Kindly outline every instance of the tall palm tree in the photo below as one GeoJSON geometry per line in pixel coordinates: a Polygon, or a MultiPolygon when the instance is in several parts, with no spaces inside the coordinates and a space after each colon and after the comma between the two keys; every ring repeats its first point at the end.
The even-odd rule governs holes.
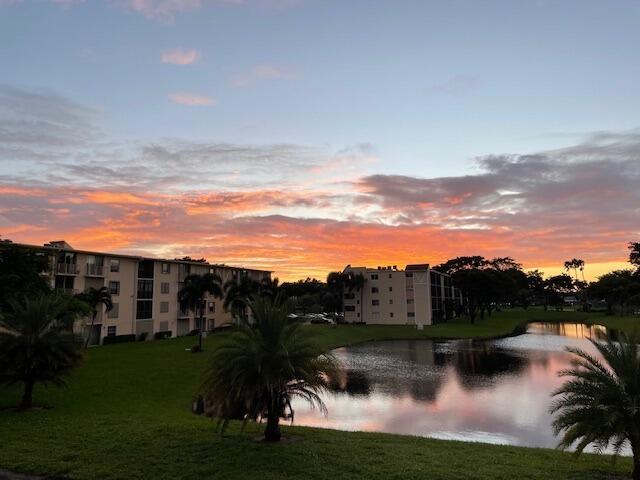
{"type": "Polygon", "coordinates": [[[603,449],[611,445],[616,455],[628,441],[632,449],[634,466],[633,479],[640,480],[640,352],[637,343],[640,338],[637,334],[628,337],[622,333],[618,343],[609,338],[605,343],[591,342],[603,358],[603,361],[577,347],[566,349],[576,356],[571,369],[560,372],[561,376],[570,377],[553,395],[559,398],[552,405],[551,412],[558,414],[552,425],[556,435],[563,434],[558,447],[567,448],[575,444],[577,453],[581,453],[591,443],[598,449],[603,449]]]}
{"type": "Polygon", "coordinates": [[[347,281],[347,275],[342,272],[338,271],[334,271],[329,273],[326,281],[328,289],[336,300],[335,303],[338,308],[344,316],[344,293],[345,285],[347,281]]]}
{"type": "Polygon", "coordinates": [[[230,419],[241,417],[246,421],[266,418],[267,422],[264,434],[266,441],[279,441],[281,437],[279,422],[282,417],[293,419],[294,414],[291,404],[292,397],[301,397],[326,413],[326,408],[318,393],[328,386],[336,367],[334,360],[331,356],[324,354],[323,348],[316,344],[299,322],[289,320],[290,305],[279,295],[274,299],[267,297],[255,297],[248,303],[254,319],[253,323],[242,320],[240,326],[219,344],[213,353],[203,386],[203,392],[209,415],[219,417],[223,431],[230,419]]]}
{"type": "Polygon", "coordinates": [[[367,281],[364,275],[360,273],[354,274],[353,272],[349,272],[346,279],[345,284],[349,293],[354,291],[359,291],[360,295],[360,310],[361,314],[360,321],[364,321],[363,317],[364,309],[363,301],[364,289],[367,281]]]}
{"type": "Polygon", "coordinates": [[[259,292],[259,283],[246,276],[242,276],[239,280],[234,278],[228,281],[224,284],[224,291],[225,295],[224,302],[224,309],[232,314],[238,323],[242,320],[247,320],[247,315],[248,303],[251,296],[259,292]]]}
{"type": "Polygon", "coordinates": [[[204,312],[205,302],[204,297],[208,294],[216,298],[222,298],[223,294],[220,277],[216,274],[212,273],[208,273],[203,275],[193,274],[186,276],[182,287],[178,292],[178,299],[181,310],[192,309],[199,320],[199,327],[198,331],[199,341],[199,350],[202,351],[202,331],[204,327],[204,312]]]}
{"type": "Polygon", "coordinates": [[[64,386],[64,378],[82,359],[82,339],[73,333],[73,322],[80,315],[87,313],[86,306],[67,296],[60,296],[52,294],[44,294],[22,301],[12,300],[8,302],[9,306],[0,320],[0,372],[0,384],[11,385],[22,383],[24,387],[20,408],[31,408],[33,404],[33,391],[36,383],[54,384],[60,386],[64,386]]]}
{"type": "Polygon", "coordinates": [[[93,329],[99,310],[104,307],[104,312],[110,312],[113,308],[112,296],[108,288],[104,286],[98,289],[91,287],[85,291],[76,295],[76,298],[87,304],[91,310],[91,320],[90,327],[86,333],[84,348],[88,348],[88,347],[93,329]]]}

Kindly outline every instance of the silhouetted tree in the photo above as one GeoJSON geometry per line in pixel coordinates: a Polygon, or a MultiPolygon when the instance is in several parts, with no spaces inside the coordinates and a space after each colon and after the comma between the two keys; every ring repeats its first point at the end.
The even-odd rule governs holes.
{"type": "Polygon", "coordinates": [[[111,311],[113,308],[112,296],[108,288],[103,286],[99,289],[91,287],[84,292],[76,295],[77,299],[87,304],[91,311],[91,323],[86,335],[84,346],[85,350],[88,347],[91,335],[99,310],[104,309],[105,313],[111,311]]]}
{"type": "Polygon", "coordinates": [[[199,327],[198,331],[199,343],[199,350],[202,351],[202,332],[205,327],[204,322],[204,318],[205,302],[204,298],[207,293],[217,298],[223,298],[220,276],[212,273],[208,273],[203,275],[192,274],[185,277],[182,288],[178,292],[178,299],[180,307],[183,311],[189,309],[193,310],[199,320],[199,327]]]}

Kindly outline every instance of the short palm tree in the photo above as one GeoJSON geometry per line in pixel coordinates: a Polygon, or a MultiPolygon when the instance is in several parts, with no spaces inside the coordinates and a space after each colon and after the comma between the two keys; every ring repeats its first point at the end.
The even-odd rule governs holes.
{"type": "Polygon", "coordinates": [[[224,284],[225,299],[224,300],[224,309],[232,314],[235,319],[239,322],[247,319],[247,314],[249,298],[259,292],[259,283],[246,276],[243,276],[238,280],[234,278],[228,281],[224,284]]]}
{"type": "Polygon", "coordinates": [[[113,303],[111,294],[108,288],[104,286],[98,289],[91,287],[85,291],[76,295],[76,298],[87,304],[91,310],[91,320],[90,327],[86,333],[84,348],[86,349],[89,344],[91,335],[99,310],[103,308],[106,313],[113,309],[113,303]]]}
{"type": "Polygon", "coordinates": [[[592,342],[604,361],[578,348],[566,349],[575,355],[572,368],[561,372],[560,376],[571,377],[553,395],[559,398],[552,404],[551,413],[558,413],[553,423],[554,433],[563,435],[558,447],[567,448],[575,444],[577,454],[581,453],[590,443],[601,451],[611,445],[617,455],[627,442],[632,449],[634,462],[633,480],[640,480],[640,361],[637,334],[628,337],[623,334],[617,343],[609,338],[605,343],[592,342]]]}
{"type": "Polygon", "coordinates": [[[335,362],[331,356],[324,354],[323,349],[310,338],[301,323],[292,321],[287,318],[290,308],[289,303],[282,300],[281,295],[273,299],[269,297],[254,297],[249,303],[255,321],[251,325],[245,320],[218,345],[213,354],[203,387],[203,395],[210,414],[219,418],[223,429],[231,418],[243,418],[247,421],[266,418],[267,422],[264,437],[266,441],[278,441],[281,437],[279,422],[282,417],[293,419],[292,397],[300,397],[326,412],[326,408],[319,395],[329,384],[335,370],[335,362]]]}
{"type": "Polygon", "coordinates": [[[222,298],[223,294],[221,284],[221,278],[217,275],[212,273],[208,273],[203,275],[192,274],[185,277],[183,285],[178,294],[178,301],[182,310],[192,309],[199,320],[199,349],[202,350],[202,331],[204,328],[204,306],[205,302],[204,298],[207,293],[217,298],[222,298]]]}
{"type": "Polygon", "coordinates": [[[80,315],[87,313],[86,307],[70,297],[47,294],[24,300],[20,302],[15,300],[9,301],[9,308],[0,320],[0,376],[0,384],[11,385],[23,383],[24,388],[20,408],[30,408],[33,404],[33,391],[36,383],[52,384],[60,386],[64,385],[64,378],[82,359],[82,339],[73,333],[73,322],[80,315]]]}

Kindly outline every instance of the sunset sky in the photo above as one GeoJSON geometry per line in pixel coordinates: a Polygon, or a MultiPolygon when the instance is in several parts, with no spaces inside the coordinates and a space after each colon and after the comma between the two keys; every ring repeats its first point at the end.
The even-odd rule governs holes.
{"type": "Polygon", "coordinates": [[[0,0],[0,235],[16,242],[40,244],[62,238],[77,248],[168,257],[191,255],[215,262],[271,269],[282,279],[320,277],[347,264],[375,266],[425,262],[434,264],[457,255],[513,256],[527,267],[557,274],[566,258],[584,258],[589,278],[626,264],[628,241],[640,241],[640,8],[638,1],[539,0],[535,1],[263,0],[0,0]]]}

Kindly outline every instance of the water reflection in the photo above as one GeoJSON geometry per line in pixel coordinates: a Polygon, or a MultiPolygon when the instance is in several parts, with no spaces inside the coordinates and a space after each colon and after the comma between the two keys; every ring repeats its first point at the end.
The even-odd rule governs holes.
{"type": "Polygon", "coordinates": [[[575,324],[538,324],[531,324],[525,335],[492,341],[474,341],[466,340],[435,342],[425,340],[373,342],[335,350],[335,355],[341,362],[343,370],[333,386],[333,392],[323,395],[329,411],[328,418],[296,401],[296,424],[351,430],[378,431],[453,439],[484,441],[494,443],[546,447],[554,447],[557,442],[550,427],[551,417],[548,411],[550,395],[563,381],[556,376],[558,371],[569,366],[571,357],[563,348],[570,345],[596,353],[588,339],[601,339],[608,333],[604,327],[575,324]]]}

